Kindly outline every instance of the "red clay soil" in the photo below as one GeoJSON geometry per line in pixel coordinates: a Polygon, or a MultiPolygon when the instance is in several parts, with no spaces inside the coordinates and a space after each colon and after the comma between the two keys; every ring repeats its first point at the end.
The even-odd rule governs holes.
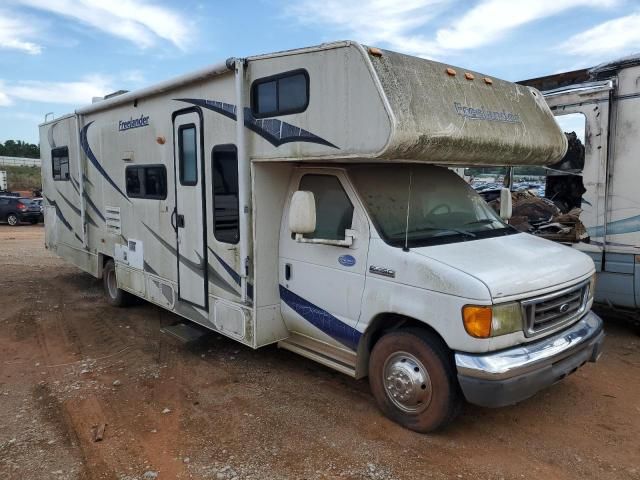
{"type": "Polygon", "coordinates": [[[103,300],[101,283],[45,251],[42,225],[13,227],[0,225],[0,479],[10,479],[270,479],[598,479],[640,479],[640,337],[625,324],[608,320],[605,352],[599,364],[589,364],[570,377],[517,406],[494,410],[467,406],[456,422],[440,434],[422,435],[401,428],[381,416],[364,381],[357,381],[272,346],[254,351],[214,333],[194,345],[184,344],[159,331],[179,318],[148,303],[121,310],[110,306],[103,300]],[[103,440],[94,442],[95,429],[104,427],[103,440]]]}

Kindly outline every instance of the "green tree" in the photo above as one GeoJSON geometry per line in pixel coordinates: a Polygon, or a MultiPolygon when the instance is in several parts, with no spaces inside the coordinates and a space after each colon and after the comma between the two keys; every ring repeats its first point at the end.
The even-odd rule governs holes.
{"type": "Polygon", "coordinates": [[[2,156],[32,158],[40,158],[40,150],[39,145],[29,143],[19,140],[6,140],[4,144],[0,143],[0,156],[2,156]]]}

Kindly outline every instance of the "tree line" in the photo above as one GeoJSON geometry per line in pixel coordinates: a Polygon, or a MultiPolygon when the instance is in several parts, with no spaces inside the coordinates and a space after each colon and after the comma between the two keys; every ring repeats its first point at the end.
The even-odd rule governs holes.
{"type": "Polygon", "coordinates": [[[33,144],[19,140],[8,140],[3,143],[0,143],[0,156],[34,158],[40,158],[40,150],[39,145],[33,144]]]}

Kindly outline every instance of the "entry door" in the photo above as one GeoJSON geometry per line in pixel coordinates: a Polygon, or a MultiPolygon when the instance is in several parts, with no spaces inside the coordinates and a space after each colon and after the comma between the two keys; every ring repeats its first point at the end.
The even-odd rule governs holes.
{"type": "Polygon", "coordinates": [[[359,318],[364,287],[369,237],[368,222],[342,171],[315,170],[309,169],[295,175],[291,187],[290,198],[294,190],[313,191],[316,204],[316,231],[305,237],[317,239],[345,240],[345,229],[356,230],[356,238],[352,247],[298,242],[292,237],[288,227],[288,204],[283,217],[280,239],[280,290],[282,315],[288,330],[340,347],[356,350],[360,335],[355,328],[359,318]]]}
{"type": "Polygon", "coordinates": [[[174,153],[175,175],[175,193],[176,203],[172,218],[177,237],[178,277],[178,285],[179,299],[203,308],[207,310],[207,277],[204,222],[206,217],[203,190],[204,178],[201,121],[199,112],[191,111],[174,117],[174,153]]]}

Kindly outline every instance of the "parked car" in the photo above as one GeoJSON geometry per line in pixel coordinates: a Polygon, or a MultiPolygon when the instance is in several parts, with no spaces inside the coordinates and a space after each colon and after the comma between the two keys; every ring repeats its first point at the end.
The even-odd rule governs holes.
{"type": "Polygon", "coordinates": [[[28,222],[34,224],[38,223],[42,215],[40,206],[29,199],[24,197],[2,196],[0,198],[0,222],[6,222],[12,226],[16,226],[20,224],[20,222],[28,222]]]}
{"type": "Polygon", "coordinates": [[[39,221],[44,221],[44,202],[42,197],[37,197],[35,198],[31,198],[32,202],[38,205],[40,209],[40,214],[39,221]]]}

